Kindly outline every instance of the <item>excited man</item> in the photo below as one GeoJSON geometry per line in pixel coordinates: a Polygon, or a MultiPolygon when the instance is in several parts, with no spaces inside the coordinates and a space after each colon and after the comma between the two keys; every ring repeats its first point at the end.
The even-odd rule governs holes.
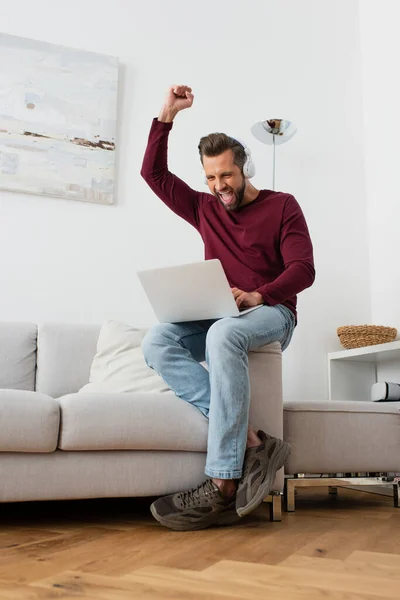
{"type": "Polygon", "coordinates": [[[192,225],[201,234],[205,247],[205,259],[220,259],[238,308],[261,307],[238,318],[154,325],[143,340],[143,351],[148,365],[156,370],[177,396],[198,408],[209,420],[207,459],[205,471],[208,478],[196,488],[158,499],[151,506],[152,515],[162,524],[175,530],[192,530],[230,523],[251,512],[270,492],[277,470],[282,467],[290,451],[288,444],[261,431],[255,431],[248,426],[250,391],[248,368],[248,352],[278,340],[284,350],[290,342],[296,322],[296,295],[313,284],[315,276],[312,245],[306,223],[300,207],[292,195],[268,190],[258,190],[249,182],[255,171],[249,150],[236,140],[222,133],[214,133],[200,139],[199,151],[209,193],[195,191],[168,170],[167,157],[168,138],[174,119],[179,112],[192,106],[194,97],[191,88],[186,86],[174,86],[169,89],[158,119],[153,120],[141,173],[148,185],[169,208],[192,225]],[[208,371],[199,363],[207,360],[208,371]]]}

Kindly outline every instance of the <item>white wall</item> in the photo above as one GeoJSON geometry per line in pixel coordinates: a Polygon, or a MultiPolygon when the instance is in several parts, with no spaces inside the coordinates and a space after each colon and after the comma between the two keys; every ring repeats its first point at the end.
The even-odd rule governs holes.
{"type": "Polygon", "coordinates": [[[326,352],[338,348],[337,325],[370,320],[369,277],[362,144],[361,83],[357,0],[254,0],[245,7],[240,0],[203,0],[200,4],[180,0],[136,2],[125,0],[69,0],[68,4],[50,0],[0,2],[1,31],[118,56],[121,64],[118,145],[118,203],[112,207],[0,192],[0,320],[52,320],[100,322],[109,317],[144,325],[155,321],[135,276],[136,269],[202,259],[202,245],[197,233],[167,210],[147,188],[139,173],[151,118],[156,115],[167,86],[178,81],[192,85],[196,96],[194,108],[179,116],[170,143],[171,168],[195,187],[202,186],[196,148],[200,136],[218,129],[247,139],[258,167],[255,186],[271,186],[271,149],[250,138],[249,128],[255,120],[279,115],[296,121],[299,133],[286,145],[277,149],[277,187],[297,196],[308,221],[315,248],[317,279],[314,287],[300,295],[299,326],[284,359],[285,398],[325,399],[327,395],[326,352]]]}
{"type": "Polygon", "coordinates": [[[361,0],[360,5],[360,26],[363,63],[363,97],[366,170],[366,185],[368,216],[368,229],[370,245],[372,323],[397,327],[400,332],[400,155],[400,124],[398,115],[400,103],[400,87],[398,79],[398,64],[400,53],[399,24],[400,20],[400,3],[396,0],[383,0],[378,4],[373,0],[361,0]]]}

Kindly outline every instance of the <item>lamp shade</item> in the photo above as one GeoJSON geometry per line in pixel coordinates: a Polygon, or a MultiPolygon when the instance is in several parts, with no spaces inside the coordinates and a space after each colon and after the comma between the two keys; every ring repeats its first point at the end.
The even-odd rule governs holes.
{"type": "Polygon", "coordinates": [[[252,135],[261,142],[265,144],[271,145],[275,144],[276,145],[282,144],[289,140],[293,137],[297,130],[293,122],[282,119],[269,119],[255,123],[251,128],[252,135]]]}

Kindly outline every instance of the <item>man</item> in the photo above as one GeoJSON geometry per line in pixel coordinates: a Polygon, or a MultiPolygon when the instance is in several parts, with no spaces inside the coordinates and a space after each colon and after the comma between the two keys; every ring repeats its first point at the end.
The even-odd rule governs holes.
{"type": "Polygon", "coordinates": [[[151,505],[151,513],[161,524],[176,530],[194,530],[216,525],[231,523],[252,511],[269,493],[277,471],[282,467],[290,449],[287,443],[248,427],[250,392],[248,369],[248,352],[278,340],[284,350],[288,346],[296,323],[296,295],[313,283],[315,277],[312,246],[304,216],[294,197],[288,194],[256,189],[249,180],[254,170],[248,151],[236,140],[224,134],[212,134],[200,140],[199,151],[209,193],[196,192],[168,170],[167,161],[168,136],[175,118],[180,111],[191,107],[194,99],[191,88],[183,85],[170,87],[158,118],[153,120],[141,174],[150,187],[169,208],[196,228],[205,243],[205,259],[220,259],[239,308],[261,307],[237,318],[157,325],[150,330],[143,341],[143,351],[148,365],[156,370],[177,396],[197,407],[209,420],[207,459],[205,473],[209,478],[196,488],[159,499],[151,505]],[[208,371],[199,363],[206,359],[208,371]]]}

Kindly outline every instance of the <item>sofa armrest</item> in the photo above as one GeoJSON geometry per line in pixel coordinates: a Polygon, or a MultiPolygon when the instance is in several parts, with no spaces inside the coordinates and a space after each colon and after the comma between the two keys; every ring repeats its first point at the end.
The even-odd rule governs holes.
{"type": "Polygon", "coordinates": [[[275,342],[249,353],[249,371],[251,394],[251,399],[249,423],[255,429],[262,429],[271,435],[282,438],[283,434],[283,409],[282,386],[282,352],[279,342],[275,342]]]}
{"type": "MultiPolygon", "coordinates": [[[[249,370],[251,397],[249,423],[254,429],[261,429],[274,437],[283,438],[283,406],[282,383],[282,354],[280,342],[274,342],[249,353],[249,370]]],[[[272,487],[272,491],[283,492],[284,476],[283,469],[277,472],[275,481],[272,487]]]]}

